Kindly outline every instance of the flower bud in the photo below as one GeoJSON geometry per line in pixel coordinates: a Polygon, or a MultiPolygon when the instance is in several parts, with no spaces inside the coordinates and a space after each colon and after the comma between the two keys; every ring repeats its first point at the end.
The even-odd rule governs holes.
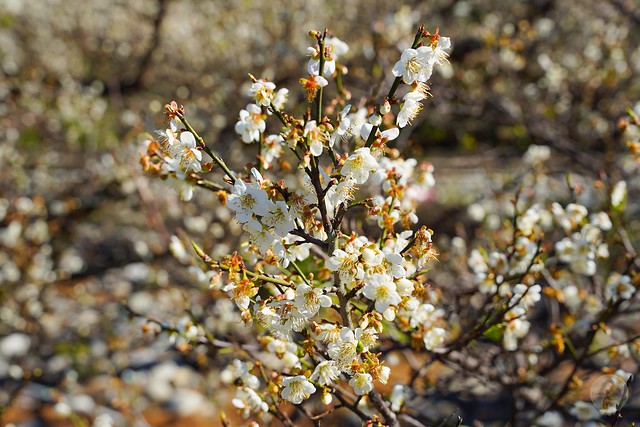
{"type": "Polygon", "coordinates": [[[332,401],[332,396],[331,394],[327,392],[323,392],[321,399],[322,403],[325,405],[329,405],[332,401]]]}
{"type": "Polygon", "coordinates": [[[373,114],[373,115],[369,117],[369,123],[373,125],[374,126],[379,126],[382,122],[382,117],[378,114],[373,114]]]}
{"type": "Polygon", "coordinates": [[[388,100],[385,100],[383,104],[381,105],[380,109],[380,113],[383,115],[388,114],[391,110],[391,106],[388,100]]]}

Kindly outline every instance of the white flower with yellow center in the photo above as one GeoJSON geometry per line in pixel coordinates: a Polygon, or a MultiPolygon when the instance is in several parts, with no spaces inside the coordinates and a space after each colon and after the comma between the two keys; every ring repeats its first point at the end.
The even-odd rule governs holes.
{"type": "Polygon", "coordinates": [[[242,223],[247,222],[254,214],[263,216],[268,214],[273,204],[268,198],[267,192],[251,184],[247,184],[238,178],[235,183],[231,194],[227,198],[227,205],[236,212],[237,220],[242,223]]]}
{"type": "Polygon", "coordinates": [[[351,282],[354,278],[356,273],[356,264],[358,260],[358,253],[349,253],[339,249],[335,249],[332,256],[326,260],[326,267],[331,271],[338,272],[341,281],[347,283],[351,282]]]}
{"type": "Polygon", "coordinates": [[[630,275],[621,275],[618,273],[612,273],[610,277],[608,278],[605,290],[605,296],[615,302],[621,299],[626,300],[632,297],[636,290],[631,281],[630,275]]]}
{"type": "Polygon", "coordinates": [[[442,328],[438,327],[434,327],[426,332],[423,337],[423,341],[426,349],[430,351],[440,346],[444,342],[446,335],[446,331],[442,328]]]}
{"type": "Polygon", "coordinates": [[[242,387],[237,390],[235,396],[232,400],[232,405],[238,409],[240,409],[244,417],[248,418],[251,412],[265,413],[268,412],[268,404],[262,400],[258,394],[255,391],[248,387],[242,387]]]}
{"type": "Polygon", "coordinates": [[[187,173],[191,170],[197,173],[197,172],[201,171],[202,152],[198,150],[195,138],[191,132],[185,131],[180,134],[179,140],[174,138],[169,149],[172,158],[167,161],[170,167],[180,175],[187,173]]]}
{"type": "Polygon", "coordinates": [[[242,138],[243,142],[248,143],[260,141],[260,134],[265,131],[266,125],[264,119],[265,117],[262,113],[261,106],[254,104],[249,104],[246,108],[240,111],[239,116],[239,120],[235,125],[234,129],[242,138]]]}
{"type": "Polygon", "coordinates": [[[357,395],[363,395],[368,393],[373,390],[373,379],[371,375],[367,373],[355,373],[349,382],[349,385],[353,388],[357,395]]]}
{"type": "Polygon", "coordinates": [[[311,154],[315,156],[320,156],[322,153],[324,144],[327,140],[326,135],[322,127],[318,126],[316,121],[313,120],[306,123],[303,135],[309,139],[309,143],[310,149],[311,154]]]}
{"type": "Polygon", "coordinates": [[[394,66],[392,72],[395,77],[402,77],[404,84],[411,84],[415,82],[426,82],[431,76],[433,68],[433,51],[431,47],[423,46],[416,49],[406,49],[402,54],[400,59],[394,66]]]}
{"type": "Polygon", "coordinates": [[[321,307],[330,307],[332,304],[331,298],[323,293],[322,288],[313,288],[307,284],[301,283],[296,289],[296,294],[294,304],[300,313],[306,317],[311,318],[317,314],[321,307]]]}
{"type": "Polygon", "coordinates": [[[338,370],[336,362],[332,360],[328,361],[324,361],[317,365],[314,371],[310,377],[311,380],[316,382],[321,385],[329,385],[340,376],[340,371],[338,370]]]}
{"type": "Polygon", "coordinates": [[[248,93],[256,102],[258,105],[265,106],[269,106],[274,98],[274,92],[276,87],[274,83],[262,80],[256,80],[251,86],[248,93]]]}
{"type": "Polygon", "coordinates": [[[401,302],[401,298],[397,291],[396,285],[390,275],[377,273],[370,276],[367,280],[362,292],[364,296],[371,300],[375,301],[375,309],[382,314],[389,306],[398,304],[401,302]]]}
{"type": "Polygon", "coordinates": [[[285,237],[289,232],[295,228],[294,216],[285,202],[280,200],[271,205],[271,209],[262,219],[262,223],[271,228],[278,237],[285,237]]]}
{"type": "Polygon", "coordinates": [[[448,51],[451,47],[451,42],[449,37],[438,37],[436,46],[432,46],[432,53],[430,61],[433,65],[437,65],[442,66],[446,63],[448,63],[448,58],[449,54],[448,51]]]}
{"type": "Polygon", "coordinates": [[[340,338],[341,329],[339,325],[330,323],[323,323],[318,325],[315,331],[318,340],[326,344],[339,342],[340,338]]]}
{"type": "Polygon", "coordinates": [[[415,119],[423,107],[421,102],[425,97],[423,93],[419,91],[411,91],[404,96],[402,106],[400,111],[397,116],[396,123],[400,128],[406,127],[407,125],[411,124],[412,120],[415,119]]]}
{"type": "Polygon", "coordinates": [[[346,327],[343,327],[340,332],[339,340],[328,345],[328,354],[337,364],[338,369],[344,372],[351,372],[351,364],[358,354],[357,348],[358,340],[354,331],[346,327]]]}
{"type": "Polygon", "coordinates": [[[271,233],[268,227],[265,226],[255,219],[254,218],[250,218],[243,226],[243,230],[249,234],[251,241],[251,243],[255,244],[262,254],[264,255],[276,240],[275,238],[271,233]]]}
{"type": "Polygon", "coordinates": [[[363,147],[356,150],[352,155],[348,157],[341,169],[341,175],[354,180],[356,184],[363,184],[368,180],[370,173],[378,168],[378,164],[375,158],[371,154],[369,147],[363,147]]]}
{"type": "Polygon", "coordinates": [[[316,389],[310,381],[302,375],[292,377],[288,377],[283,380],[283,384],[284,388],[281,393],[282,398],[295,404],[300,404],[303,400],[308,399],[310,395],[314,393],[316,389]]]}

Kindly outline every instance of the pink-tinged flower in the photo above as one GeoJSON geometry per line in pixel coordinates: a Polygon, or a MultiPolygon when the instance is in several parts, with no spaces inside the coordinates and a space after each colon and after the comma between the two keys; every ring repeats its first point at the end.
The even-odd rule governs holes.
{"type": "Polygon", "coordinates": [[[310,395],[314,393],[316,389],[310,381],[302,375],[292,377],[288,377],[283,380],[283,384],[284,388],[281,393],[282,398],[295,404],[300,404],[303,400],[308,399],[310,395]]]}

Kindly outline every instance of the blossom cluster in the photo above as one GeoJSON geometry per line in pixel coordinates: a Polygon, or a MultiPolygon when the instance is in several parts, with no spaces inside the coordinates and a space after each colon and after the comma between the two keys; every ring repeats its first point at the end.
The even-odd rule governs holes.
{"type": "MultiPolygon", "coordinates": [[[[299,80],[308,105],[301,118],[287,112],[288,90],[252,76],[248,96],[254,101],[241,110],[234,130],[243,142],[256,147],[255,161],[242,170],[232,171],[192,128],[182,105],[166,104],[169,126],[148,141],[142,163],[148,171],[179,182],[189,199],[195,186],[215,192],[219,201],[228,207],[243,233],[238,251],[215,259],[193,241],[201,265],[207,272],[213,291],[224,293],[237,306],[243,323],[257,331],[261,355],[251,354],[255,361],[233,360],[222,376],[237,389],[233,404],[246,417],[287,419],[275,406],[285,402],[301,407],[317,393],[326,406],[336,397],[344,404],[355,394],[352,406],[363,405],[393,426],[420,370],[406,386],[396,384],[386,405],[376,387],[392,380],[391,362],[399,349],[410,349],[433,360],[446,361],[464,351],[471,361],[488,344],[504,351],[502,358],[519,351],[530,363],[526,375],[536,377],[535,360],[549,346],[558,359],[571,344],[570,334],[582,333],[577,321],[575,327],[564,327],[558,322],[548,325],[547,347],[531,345],[532,317],[540,308],[542,300],[555,301],[575,317],[589,313],[593,332],[637,292],[637,276],[631,271],[609,272],[600,291],[587,294],[569,279],[599,277],[599,262],[611,258],[608,236],[616,221],[606,209],[595,210],[575,200],[565,203],[518,196],[510,208],[511,220],[495,226],[495,241],[467,251],[462,243],[459,271],[465,269],[472,291],[465,294],[438,286],[431,278],[431,269],[438,256],[433,240],[434,231],[421,224],[416,209],[431,197],[435,184],[433,164],[400,157],[392,144],[423,108],[433,71],[446,63],[451,44],[449,38],[419,28],[412,46],[403,52],[391,71],[395,79],[384,99],[351,103],[340,88],[327,109],[325,96],[346,69],[338,62],[350,52],[346,44],[326,31],[309,33],[317,44],[308,48],[307,74],[299,80]],[[465,318],[464,309],[479,313],[465,318]]],[[[531,169],[532,186],[537,189],[550,153],[544,147],[532,146],[524,158],[531,169]]],[[[626,197],[624,180],[612,189],[609,206],[620,207],[626,197]]],[[[204,330],[188,323],[183,331],[187,339],[208,339],[204,330]]],[[[479,206],[470,210],[479,221],[491,209],[479,206]]],[[[550,407],[568,392],[569,379],[550,407]]],[[[597,342],[597,333],[588,332],[589,343],[597,342]]]]}

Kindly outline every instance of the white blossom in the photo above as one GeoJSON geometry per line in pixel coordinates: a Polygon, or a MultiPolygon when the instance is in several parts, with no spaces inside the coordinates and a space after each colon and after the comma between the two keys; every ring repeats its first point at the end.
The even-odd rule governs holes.
{"type": "Polygon", "coordinates": [[[376,159],[372,156],[369,147],[363,147],[356,150],[352,155],[348,157],[341,169],[341,175],[353,179],[356,184],[364,184],[368,179],[371,172],[376,170],[378,166],[376,159]]]}
{"type": "Polygon", "coordinates": [[[397,61],[392,70],[393,75],[397,77],[402,77],[404,84],[411,84],[417,81],[420,82],[425,82],[430,78],[433,67],[433,50],[429,47],[423,46],[416,49],[407,49],[403,52],[399,61],[397,61]]]}
{"type": "Polygon", "coordinates": [[[296,404],[300,404],[303,400],[308,399],[311,394],[315,393],[316,389],[310,381],[303,375],[299,375],[297,376],[284,378],[282,383],[285,388],[282,390],[281,394],[282,398],[296,404]]]}
{"type": "Polygon", "coordinates": [[[227,198],[227,205],[236,212],[236,216],[239,222],[244,223],[248,221],[254,214],[263,216],[268,214],[272,208],[273,202],[270,201],[266,192],[252,184],[248,184],[238,178],[235,183],[232,192],[227,198]]]}
{"type": "Polygon", "coordinates": [[[246,108],[240,111],[239,116],[239,120],[235,126],[235,130],[242,138],[243,142],[248,143],[255,142],[259,142],[261,133],[265,131],[266,126],[260,106],[255,104],[249,104],[246,108]]]}
{"type": "Polygon", "coordinates": [[[357,395],[363,395],[368,393],[373,390],[373,379],[371,375],[367,373],[358,373],[360,372],[354,374],[354,375],[349,382],[349,385],[353,388],[357,395]]]}
{"type": "Polygon", "coordinates": [[[323,385],[331,385],[335,380],[339,378],[340,372],[335,361],[331,360],[319,362],[309,379],[323,385]]]}
{"type": "Polygon", "coordinates": [[[375,301],[375,309],[382,314],[391,305],[396,305],[401,302],[401,298],[396,289],[396,285],[391,276],[384,274],[374,274],[368,278],[362,292],[368,299],[375,301]]]}

